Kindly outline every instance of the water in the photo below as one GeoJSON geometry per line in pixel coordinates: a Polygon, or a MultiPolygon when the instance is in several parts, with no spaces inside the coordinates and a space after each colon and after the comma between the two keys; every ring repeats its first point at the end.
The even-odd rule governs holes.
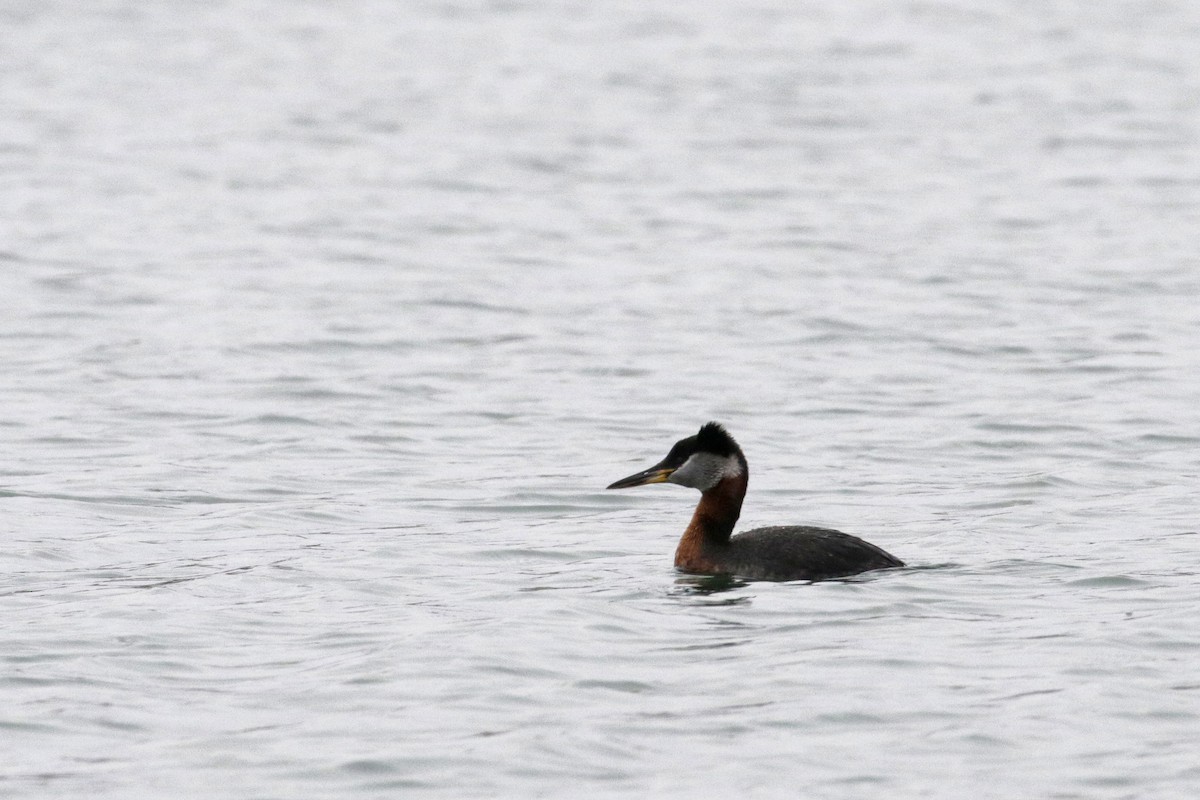
{"type": "Polygon", "coordinates": [[[1200,250],[1200,12],[1194,4],[886,3],[158,3],[0,5],[0,365],[0,530],[0,794],[6,797],[697,797],[1193,797],[1200,786],[1196,481],[1200,466],[1200,250]],[[716,585],[673,573],[670,556],[696,497],[677,486],[602,492],[711,418],[725,421],[747,450],[753,477],[742,524],[819,523],[861,534],[913,566],[844,583],[716,585]]]}

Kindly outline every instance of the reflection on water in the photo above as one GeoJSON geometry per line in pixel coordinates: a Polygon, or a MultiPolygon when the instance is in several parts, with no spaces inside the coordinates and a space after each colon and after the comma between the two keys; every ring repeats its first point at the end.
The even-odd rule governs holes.
{"type": "MultiPolygon", "coordinates": [[[[677,593],[684,595],[714,595],[749,586],[749,582],[737,578],[731,575],[683,575],[675,579],[677,593]]],[[[728,598],[722,601],[726,604],[735,604],[750,601],[748,595],[735,598],[728,598]]]]}

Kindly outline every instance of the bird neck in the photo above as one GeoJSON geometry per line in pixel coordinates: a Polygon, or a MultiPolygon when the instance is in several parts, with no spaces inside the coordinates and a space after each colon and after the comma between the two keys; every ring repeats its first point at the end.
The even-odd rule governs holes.
{"type": "Polygon", "coordinates": [[[728,542],[738,519],[748,484],[748,472],[744,467],[741,474],[723,479],[710,489],[704,492],[680,543],[677,553],[677,565],[681,553],[698,553],[707,545],[722,545],[728,542]]]}

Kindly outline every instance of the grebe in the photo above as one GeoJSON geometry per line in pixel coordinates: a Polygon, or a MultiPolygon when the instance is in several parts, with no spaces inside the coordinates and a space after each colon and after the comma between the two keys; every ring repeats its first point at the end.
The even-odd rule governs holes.
{"type": "Polygon", "coordinates": [[[701,490],[702,497],[675,553],[675,567],[686,572],[705,574],[730,574],[754,580],[800,580],[815,581],[848,576],[872,570],[901,567],[904,563],[875,545],[836,530],[806,526],[776,526],[754,529],[731,537],[748,485],[748,462],[736,441],[716,421],[704,424],[697,434],[677,442],[662,461],[646,470],[614,482],[607,489],[619,489],[655,483],[669,482],[701,490]]]}

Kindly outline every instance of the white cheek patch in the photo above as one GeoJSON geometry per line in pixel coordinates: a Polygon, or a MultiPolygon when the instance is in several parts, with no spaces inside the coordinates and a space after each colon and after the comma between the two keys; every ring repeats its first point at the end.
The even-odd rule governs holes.
{"type": "Polygon", "coordinates": [[[740,462],[735,456],[724,457],[708,453],[696,453],[689,457],[681,467],[674,471],[668,479],[669,482],[704,491],[712,488],[724,478],[736,477],[742,473],[740,462]]]}

